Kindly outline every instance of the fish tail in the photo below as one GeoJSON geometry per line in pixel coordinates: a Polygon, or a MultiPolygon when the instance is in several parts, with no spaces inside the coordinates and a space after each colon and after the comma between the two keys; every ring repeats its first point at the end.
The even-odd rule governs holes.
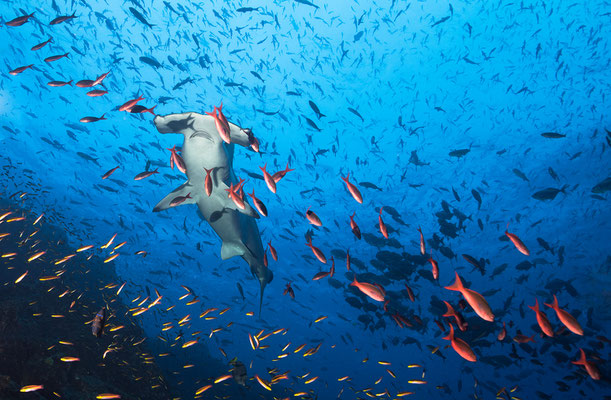
{"type": "Polygon", "coordinates": [[[454,325],[450,324],[450,331],[448,335],[442,338],[445,340],[450,340],[450,341],[454,339],[454,331],[453,326],[454,325]]]}
{"type": "Polygon", "coordinates": [[[528,306],[530,309],[536,312],[539,311],[539,307],[538,300],[536,297],[536,302],[534,306],[528,306]]]}
{"type": "Polygon", "coordinates": [[[586,356],[584,351],[580,347],[580,359],[576,361],[570,361],[574,364],[577,365],[586,365],[586,356]]]}
{"type": "Polygon", "coordinates": [[[444,287],[446,289],[460,292],[464,290],[464,287],[462,282],[457,272],[455,272],[456,279],[454,283],[452,285],[444,287]]]}
{"type": "Polygon", "coordinates": [[[561,192],[564,194],[566,194],[566,190],[569,186],[570,185],[566,184],[560,189],[560,193],[561,192]]]}

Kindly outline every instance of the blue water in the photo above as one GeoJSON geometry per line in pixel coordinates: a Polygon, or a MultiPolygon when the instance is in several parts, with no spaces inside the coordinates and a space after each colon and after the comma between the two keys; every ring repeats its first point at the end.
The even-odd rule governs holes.
{"type": "Polygon", "coordinates": [[[0,10],[3,23],[34,12],[27,24],[0,28],[2,63],[0,86],[0,136],[3,168],[3,197],[26,190],[24,205],[64,228],[73,248],[94,243],[101,258],[110,256],[98,248],[117,233],[114,243],[127,242],[113,263],[125,287],[119,298],[130,307],[137,296],[163,294],[162,304],[132,319],[146,330],[152,354],[171,352],[171,357],[156,357],[177,396],[193,398],[196,390],[227,372],[233,356],[245,363],[248,376],[271,380],[268,370],[291,371],[268,391],[252,379],[241,393],[235,382],[218,383],[201,396],[291,396],[302,391],[312,398],[363,398],[386,392],[392,399],[402,392],[415,392],[406,398],[493,398],[503,388],[519,399],[598,399],[609,395],[609,359],[611,235],[609,199],[611,165],[609,4],[603,1],[463,2],[303,2],[73,1],[3,1],[0,10]],[[194,111],[202,114],[221,104],[229,121],[252,131],[260,142],[260,152],[236,146],[233,165],[236,177],[246,179],[245,192],[255,191],[270,212],[257,220],[264,248],[270,240],[278,253],[277,263],[267,254],[274,278],[264,292],[262,312],[259,317],[259,285],[240,256],[221,261],[219,238],[190,204],[153,214],[152,207],[186,180],[170,163],[169,147],[182,145],[182,136],[158,134],[152,115],[118,111],[118,107],[141,94],[146,99],[138,103],[160,115],[194,111]],[[456,335],[469,343],[479,361],[465,362],[449,345],[435,320],[443,321],[444,299],[459,311],[460,294],[443,289],[454,282],[454,271],[489,302],[496,320],[484,321],[469,307],[461,311],[470,326],[456,335]],[[359,280],[384,286],[387,309],[349,285],[354,275],[346,270],[346,249],[359,280]],[[545,302],[552,303],[554,293],[584,329],[583,337],[569,333],[545,302]],[[553,326],[554,338],[542,337],[532,306],[536,297],[553,326]],[[288,165],[291,169],[272,194],[260,176],[264,163],[273,174],[288,165]],[[49,86],[49,81],[92,80],[109,71],[101,87],[49,86]],[[577,364],[581,347],[603,376],[596,382],[577,364]],[[252,350],[248,337],[282,328],[288,330],[261,341],[268,348],[252,350]],[[363,196],[362,205],[354,200],[341,179],[348,174],[363,196]],[[329,261],[323,266],[305,244],[307,232],[329,261]],[[523,256],[504,234],[506,229],[518,236],[531,252],[523,256]],[[336,259],[335,277],[312,281],[314,274],[329,269],[331,254],[336,259]],[[309,224],[304,214],[309,207],[321,218],[322,228],[309,224]],[[353,212],[364,238],[357,240],[348,223],[353,212]],[[439,279],[433,281],[428,252],[439,262],[439,279]],[[534,194],[549,188],[563,190],[546,201],[534,194]],[[415,326],[400,328],[391,315],[406,316],[415,326]],[[511,340],[519,333],[534,337],[535,343],[519,344],[511,340]],[[381,236],[378,219],[381,206],[389,238],[381,236]],[[420,255],[418,226],[425,236],[427,257],[420,255]],[[157,168],[160,174],[136,181],[136,174],[157,168]],[[471,255],[484,267],[482,272],[468,263],[461,254],[471,255]],[[208,308],[218,308],[212,321],[197,317],[208,308]],[[76,18],[51,26],[51,19],[74,13],[76,18]],[[182,350],[180,344],[197,336],[198,344],[182,350]],[[79,122],[84,116],[107,118],[93,123],[79,122]],[[404,284],[414,289],[416,301],[410,302],[404,284]],[[47,63],[44,58],[67,53],[68,57],[47,63]],[[189,313],[192,323],[179,327],[177,322],[189,313]],[[321,344],[317,353],[303,358],[304,351],[321,344]],[[32,68],[12,76],[9,71],[32,64],[32,68]],[[93,89],[108,91],[101,97],[86,96],[93,89]],[[282,293],[290,281],[296,299],[282,293]],[[38,51],[29,48],[50,38],[51,42],[38,51]],[[496,340],[505,321],[508,338],[496,340]],[[105,181],[100,176],[118,165],[118,169],[105,181]],[[288,357],[276,359],[289,341],[288,357]],[[164,322],[173,322],[174,329],[162,331],[164,322]],[[318,118],[310,101],[326,116],[318,118]],[[185,305],[196,296],[201,303],[185,305]]]}

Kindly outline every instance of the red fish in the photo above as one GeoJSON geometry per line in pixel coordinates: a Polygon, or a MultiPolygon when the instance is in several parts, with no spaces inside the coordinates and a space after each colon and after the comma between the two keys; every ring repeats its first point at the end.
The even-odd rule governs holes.
{"type": "Polygon", "coordinates": [[[451,304],[446,301],[444,301],[445,305],[446,305],[447,309],[446,313],[443,314],[443,317],[454,317],[457,324],[457,325],[461,331],[466,331],[468,324],[460,314],[455,311],[451,304]]]}
{"type": "MultiPolygon", "coordinates": [[[[424,239],[423,234],[420,227],[419,226],[418,230],[420,234],[420,249],[421,255],[425,255],[426,251],[425,247],[425,243],[424,239]]],[[[437,279],[436,277],[435,279],[437,279]]]]}
{"type": "Polygon", "coordinates": [[[67,58],[69,53],[66,53],[62,55],[57,55],[48,57],[43,60],[48,63],[53,62],[65,57],[67,58]]]}
{"type": "Polygon", "coordinates": [[[141,180],[149,177],[154,174],[158,174],[158,168],[154,169],[156,170],[150,171],[145,171],[138,174],[134,177],[134,180],[141,180]]]}
{"type": "Polygon", "coordinates": [[[170,167],[173,169],[175,165],[179,171],[185,174],[186,174],[186,167],[183,158],[177,153],[176,146],[173,146],[173,148],[167,148],[165,149],[171,151],[170,167]]]}
{"type": "Polygon", "coordinates": [[[119,111],[128,111],[138,103],[139,101],[144,100],[143,94],[142,96],[141,94],[138,98],[130,100],[125,103],[121,106],[119,107],[119,111]]]}
{"type": "Polygon", "coordinates": [[[308,237],[308,243],[306,243],[307,246],[311,248],[312,251],[318,260],[322,263],[326,264],[327,261],[325,256],[322,252],[321,250],[314,246],[313,246],[312,242],[311,237],[308,237]]]}
{"type": "Polygon", "coordinates": [[[479,293],[469,289],[465,288],[457,272],[455,272],[456,279],[454,284],[450,286],[445,287],[445,289],[455,291],[459,291],[478,316],[485,320],[490,322],[494,321],[494,315],[484,297],[479,293]]]}
{"type": "Polygon", "coordinates": [[[439,271],[438,262],[432,258],[432,252],[431,250],[431,255],[428,260],[431,264],[432,268],[432,274],[434,279],[437,280],[439,276],[439,271]]]}
{"type": "Polygon", "coordinates": [[[558,300],[554,294],[554,301],[551,305],[546,303],[544,304],[547,306],[554,309],[559,320],[572,332],[578,335],[583,335],[583,330],[580,325],[574,317],[566,311],[559,308],[558,300]]]}
{"type": "Polygon", "coordinates": [[[33,17],[34,13],[31,14],[22,16],[21,16],[14,19],[5,23],[5,25],[9,26],[14,27],[20,26],[28,22],[31,17],[33,17]]]}
{"type": "Polygon", "coordinates": [[[335,273],[335,265],[334,258],[335,257],[331,256],[332,265],[329,272],[330,272],[330,277],[333,277],[335,273]]]}
{"type": "Polygon", "coordinates": [[[13,70],[9,71],[9,75],[10,74],[14,76],[19,74],[23,72],[28,69],[32,68],[34,64],[30,64],[30,65],[19,67],[13,70]]]}
{"type": "MultiPolygon", "coordinates": [[[[210,196],[212,192],[213,187],[213,183],[211,175],[211,173],[214,169],[215,168],[209,169],[204,168],[206,172],[205,183],[205,185],[204,185],[207,196],[210,196]]],[[[254,191],[253,189],[253,193],[254,195],[254,191]]]]}
{"type": "Polygon", "coordinates": [[[387,240],[389,236],[388,235],[387,228],[385,224],[382,219],[382,214],[384,206],[380,208],[379,219],[379,229],[383,236],[384,236],[387,240]]]}
{"type": "Polygon", "coordinates": [[[73,15],[67,16],[60,16],[54,19],[50,22],[50,25],[54,25],[62,23],[68,20],[76,18],[75,13],[71,14],[73,15]]]}
{"type": "Polygon", "coordinates": [[[290,282],[286,284],[285,289],[283,293],[283,295],[286,295],[288,293],[293,300],[295,297],[295,295],[293,289],[291,285],[291,282],[290,282]]]}
{"type": "Polygon", "coordinates": [[[360,192],[356,186],[350,182],[349,181],[350,174],[349,174],[345,177],[346,178],[342,177],[341,178],[346,184],[347,188],[351,194],[354,199],[359,203],[362,204],[363,202],[362,196],[360,192]]]}
{"type": "Polygon", "coordinates": [[[102,96],[108,93],[106,90],[92,90],[86,93],[86,95],[90,97],[97,97],[102,96]]]}
{"type": "Polygon", "coordinates": [[[276,183],[270,174],[266,171],[266,167],[267,163],[262,167],[260,167],[263,173],[265,182],[266,182],[267,186],[272,193],[276,193],[276,183]]]}
{"type": "Polygon", "coordinates": [[[276,249],[272,246],[271,241],[269,241],[268,244],[269,249],[273,259],[277,262],[278,261],[278,257],[276,249]]]}
{"type": "Polygon", "coordinates": [[[536,313],[536,318],[539,326],[545,335],[549,337],[553,337],[554,335],[553,329],[548,319],[544,313],[539,309],[538,299],[536,299],[535,306],[527,306],[531,309],[536,313]]]}
{"type": "Polygon", "coordinates": [[[229,126],[226,127],[217,115],[217,111],[219,110],[215,106],[213,112],[205,112],[205,114],[210,116],[213,117],[217,131],[222,139],[222,140],[228,144],[232,143],[231,142],[229,127],[229,126]]]}
{"type": "Polygon", "coordinates": [[[467,343],[461,339],[454,336],[454,332],[453,325],[450,324],[450,331],[449,335],[443,338],[443,339],[451,341],[451,345],[456,352],[462,357],[466,360],[472,362],[476,362],[477,360],[475,354],[467,343]]]}
{"type": "Polygon", "coordinates": [[[415,301],[415,297],[413,292],[411,288],[406,284],[405,283],[405,287],[409,297],[410,301],[414,302],[415,301]]]}
{"type": "Polygon", "coordinates": [[[118,166],[108,171],[100,178],[105,179],[106,179],[120,167],[121,166],[118,166]]]}
{"type": "Polygon", "coordinates": [[[94,81],[93,80],[92,86],[97,86],[98,84],[102,84],[103,80],[110,74],[110,71],[101,75],[94,81]]]}
{"type": "Polygon", "coordinates": [[[36,51],[42,48],[52,41],[52,37],[50,37],[47,41],[40,43],[36,45],[31,48],[32,51],[36,51]]]}
{"type": "Polygon", "coordinates": [[[76,83],[77,88],[78,87],[83,88],[93,87],[95,82],[96,81],[90,80],[81,80],[76,83]]]}
{"type": "Polygon", "coordinates": [[[101,117],[94,117],[90,116],[81,118],[80,121],[80,122],[84,123],[88,123],[95,122],[102,120],[106,120],[105,115],[104,113],[101,117]]]}
{"type": "Polygon", "coordinates": [[[68,85],[72,86],[72,80],[71,80],[67,82],[63,81],[52,81],[48,83],[48,86],[55,87],[62,87],[68,85]]]}
{"type": "Polygon", "coordinates": [[[257,210],[262,216],[267,217],[267,209],[263,202],[255,196],[255,193],[254,188],[252,194],[248,194],[251,198],[257,210]]]}
{"type": "MultiPolygon", "coordinates": [[[[229,189],[225,189],[228,193],[228,198],[229,196],[237,207],[243,210],[245,209],[245,203],[243,198],[244,197],[239,195],[239,186],[234,187],[232,183],[229,189]]],[[[241,179],[240,184],[243,183],[241,179]]]]}
{"type": "MultiPolygon", "coordinates": [[[[519,237],[512,233],[509,233],[506,229],[505,234],[511,241],[518,250],[523,254],[527,256],[531,255],[528,249],[520,239],[519,237]]],[[[508,226],[510,224],[507,224],[507,228],[508,226]]]]}
{"type": "Polygon", "coordinates": [[[361,233],[360,229],[354,220],[355,212],[350,216],[350,225],[352,233],[360,240],[361,238],[361,233]]]}
{"type": "Polygon", "coordinates": [[[318,280],[319,280],[326,277],[330,275],[330,272],[328,271],[322,271],[315,274],[315,276],[311,279],[315,281],[318,280]]]}
{"type": "Polygon", "coordinates": [[[289,166],[288,162],[284,170],[282,170],[277,172],[272,175],[272,179],[273,179],[275,183],[277,183],[289,172],[294,171],[294,169],[290,169],[289,166]]]}
{"type": "Polygon", "coordinates": [[[580,359],[576,361],[570,361],[576,365],[582,365],[585,367],[586,371],[590,377],[594,380],[600,380],[600,372],[596,366],[593,362],[586,359],[586,355],[584,351],[580,347],[580,359]]]}
{"type": "Polygon", "coordinates": [[[190,193],[189,193],[185,196],[178,196],[171,200],[169,204],[171,207],[176,206],[181,204],[188,199],[192,199],[192,197],[190,197],[190,193]]]}
{"type": "Polygon", "coordinates": [[[222,111],[223,104],[221,103],[217,110],[218,112],[218,118],[222,124],[224,129],[227,131],[225,132],[230,132],[230,127],[227,119],[224,115],[222,111]]]}
{"type": "Polygon", "coordinates": [[[322,223],[319,217],[312,211],[310,211],[310,207],[309,206],[306,212],[306,217],[308,220],[310,224],[317,226],[322,226],[322,223]]]}
{"type": "Polygon", "coordinates": [[[499,341],[503,341],[505,338],[507,333],[506,328],[505,322],[503,322],[503,327],[502,329],[497,336],[497,340],[499,341]]]}
{"type": "Polygon", "coordinates": [[[353,281],[349,286],[354,286],[358,289],[364,294],[376,301],[384,302],[385,292],[381,286],[377,284],[372,284],[364,282],[358,282],[356,278],[356,274],[354,273],[353,281]]]}

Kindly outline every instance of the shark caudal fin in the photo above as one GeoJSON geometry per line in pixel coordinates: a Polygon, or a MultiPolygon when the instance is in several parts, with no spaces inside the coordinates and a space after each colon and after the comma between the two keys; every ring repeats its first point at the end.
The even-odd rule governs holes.
{"type": "Polygon", "coordinates": [[[195,204],[197,196],[192,185],[186,182],[170,193],[166,196],[153,208],[153,212],[157,212],[162,211],[175,206],[185,204],[195,204]],[[171,205],[172,201],[178,197],[185,197],[185,200],[180,203],[176,205],[171,205]],[[190,193],[192,195],[187,198],[190,193]]]}
{"type": "Polygon", "coordinates": [[[260,282],[260,296],[259,313],[259,317],[261,317],[262,308],[262,304],[264,293],[265,288],[267,284],[273,280],[273,272],[267,268],[265,267],[263,279],[260,278],[262,277],[258,277],[260,282]]]}

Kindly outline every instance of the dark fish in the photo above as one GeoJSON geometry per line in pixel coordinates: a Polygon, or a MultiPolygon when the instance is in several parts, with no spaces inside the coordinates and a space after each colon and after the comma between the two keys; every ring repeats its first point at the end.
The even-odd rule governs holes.
{"type": "Polygon", "coordinates": [[[310,119],[304,116],[308,124],[309,125],[314,129],[320,132],[321,130],[322,129],[318,128],[316,124],[310,119]]]}
{"type": "Polygon", "coordinates": [[[265,82],[261,76],[255,71],[250,71],[253,76],[254,76],[263,82],[265,82]]]}
{"type": "Polygon", "coordinates": [[[591,191],[592,193],[596,193],[601,194],[611,190],[611,177],[609,177],[594,186],[591,191]]]}
{"type": "Polygon", "coordinates": [[[314,7],[317,9],[319,8],[319,7],[312,3],[306,0],[294,0],[295,2],[314,7]]]}
{"type": "Polygon", "coordinates": [[[461,200],[458,194],[452,186],[452,192],[455,198],[459,203],[461,200]]]}
{"type": "Polygon", "coordinates": [[[471,151],[469,150],[471,149],[460,149],[458,150],[450,151],[449,156],[454,157],[460,158],[464,156],[471,151]]]}
{"type": "Polygon", "coordinates": [[[150,24],[145,18],[139,11],[132,7],[129,8],[129,9],[132,14],[142,23],[150,28],[151,28],[155,25],[150,24]]]}
{"type": "Polygon", "coordinates": [[[188,83],[192,83],[194,81],[193,78],[189,77],[182,81],[181,81],[173,87],[173,90],[176,90],[181,87],[188,83]]]}
{"type": "Polygon", "coordinates": [[[560,189],[554,188],[547,188],[543,190],[537,192],[532,195],[532,198],[536,199],[541,201],[554,200],[557,195],[562,192],[562,193],[566,193],[565,191],[568,186],[567,184],[560,189]]]}
{"type": "Polygon", "coordinates": [[[443,18],[442,18],[431,25],[433,27],[442,23],[446,22],[450,17],[451,16],[447,16],[443,18]]]}
{"type": "Polygon", "coordinates": [[[245,298],[242,286],[241,285],[238,281],[237,283],[237,287],[243,299],[244,301],[245,299],[245,298]]]}
{"type": "Polygon", "coordinates": [[[233,378],[235,382],[242,386],[246,386],[247,375],[247,371],[245,365],[241,362],[237,360],[237,357],[235,357],[229,362],[232,366],[232,370],[231,370],[233,378]]]}
{"type": "Polygon", "coordinates": [[[92,323],[92,334],[97,337],[99,338],[102,334],[105,326],[106,320],[106,308],[104,307],[96,314],[92,323]]]}
{"type": "Polygon", "coordinates": [[[321,113],[318,107],[314,102],[310,100],[309,103],[310,106],[317,116],[319,120],[322,116],[323,118],[325,115],[321,113]]]}
{"type": "Polygon", "coordinates": [[[223,85],[226,87],[240,87],[244,85],[240,83],[231,82],[227,82],[223,85]]]}
{"type": "Polygon", "coordinates": [[[559,178],[555,171],[550,167],[548,168],[548,172],[553,179],[557,181],[559,180],[559,178]]]}
{"type": "MultiPolygon", "coordinates": [[[[352,108],[348,107],[347,109],[352,113],[357,116],[363,121],[365,120],[363,118],[358,111],[352,108]]],[[[400,116],[399,118],[401,118],[400,116]]]]}
{"type": "Polygon", "coordinates": [[[374,189],[381,191],[382,191],[382,189],[376,185],[370,182],[360,182],[359,185],[367,188],[374,189]]]}
{"type": "Polygon", "coordinates": [[[257,11],[259,10],[259,7],[241,7],[236,10],[237,12],[244,13],[248,12],[257,11]]]}
{"type": "Polygon", "coordinates": [[[529,182],[529,180],[524,173],[520,170],[516,168],[515,168],[512,170],[515,175],[524,180],[528,182],[529,182]]]}
{"type": "Polygon", "coordinates": [[[473,257],[467,254],[462,254],[462,257],[480,271],[480,272],[483,276],[485,272],[485,268],[480,261],[477,260],[473,257]]]}
{"type": "Polygon", "coordinates": [[[362,31],[358,32],[358,33],[354,35],[354,42],[356,42],[363,36],[364,32],[365,31],[362,31]]]}
{"type": "Polygon", "coordinates": [[[557,139],[566,137],[566,135],[564,134],[560,134],[556,132],[545,132],[540,135],[546,138],[557,139]]]}
{"type": "Polygon", "coordinates": [[[152,57],[141,56],[143,57],[139,57],[139,60],[155,68],[161,68],[162,66],[157,60],[152,57]]]}
{"type": "Polygon", "coordinates": [[[543,239],[539,237],[536,240],[538,241],[539,245],[547,251],[550,251],[553,255],[554,253],[554,251],[548,243],[543,239]]]}
{"type": "Polygon", "coordinates": [[[478,211],[481,207],[482,201],[480,194],[474,188],[471,192],[474,198],[478,203],[478,211]]]}

